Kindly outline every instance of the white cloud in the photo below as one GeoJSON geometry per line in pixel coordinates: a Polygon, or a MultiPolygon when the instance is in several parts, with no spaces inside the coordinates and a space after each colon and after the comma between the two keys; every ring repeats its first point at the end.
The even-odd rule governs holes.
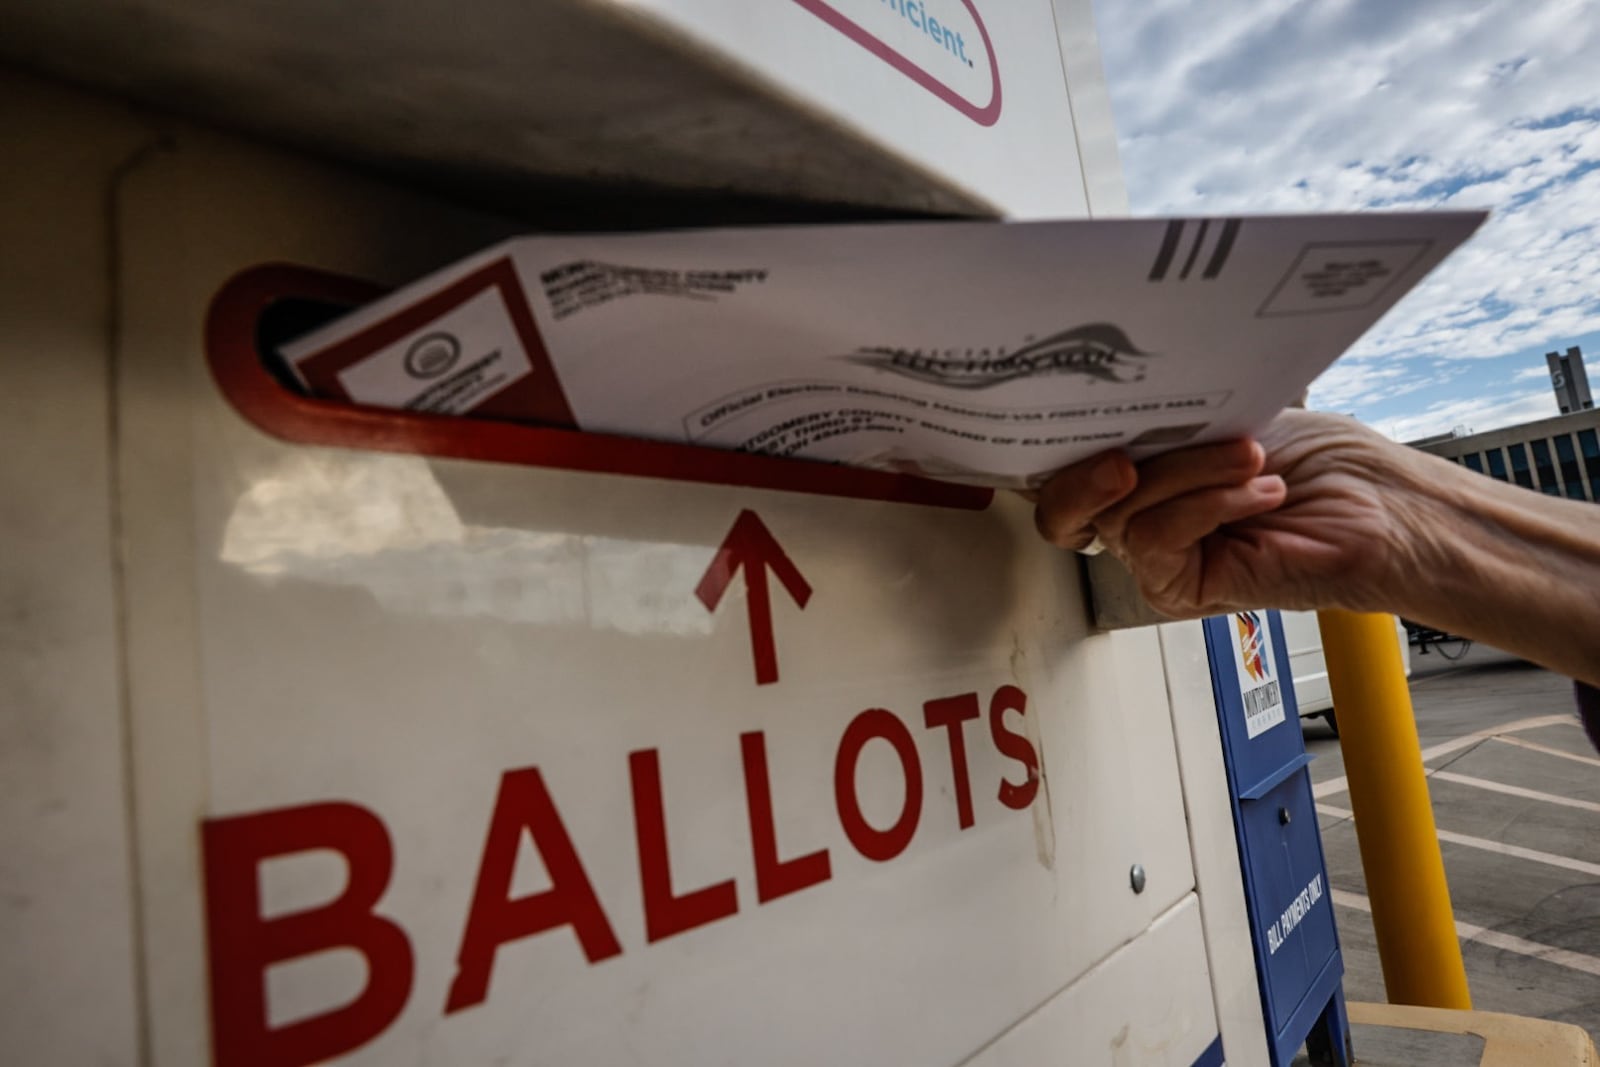
{"type": "Polygon", "coordinates": [[[1450,379],[1439,367],[1562,343],[1600,328],[1600,15],[1587,0],[1319,0],[1098,0],[1097,12],[1132,203],[1140,213],[1296,212],[1443,207],[1490,207],[1495,214],[1479,235],[1407,298],[1313,388],[1313,402],[1344,411],[1450,379]]]}
{"type": "Polygon", "coordinates": [[[1428,371],[1426,366],[1409,361],[1345,360],[1336,363],[1315,382],[1309,405],[1318,409],[1351,412],[1380,400],[1413,394],[1444,384],[1454,375],[1448,371],[1428,371]]]}
{"type": "Polygon", "coordinates": [[[1549,389],[1500,397],[1488,397],[1435,403],[1413,414],[1376,421],[1375,427],[1395,440],[1405,442],[1462,428],[1469,432],[1482,432],[1559,415],[1559,410],[1549,389]]]}

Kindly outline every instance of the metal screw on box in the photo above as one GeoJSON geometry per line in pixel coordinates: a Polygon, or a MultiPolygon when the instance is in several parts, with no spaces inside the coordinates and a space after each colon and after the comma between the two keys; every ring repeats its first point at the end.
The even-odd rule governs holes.
{"type": "Polygon", "coordinates": [[[1146,873],[1141,864],[1134,864],[1130,870],[1130,884],[1133,891],[1136,895],[1142,893],[1146,885],[1146,873]]]}
{"type": "Polygon", "coordinates": [[[1289,825],[1291,821],[1291,814],[1286,807],[1280,807],[1278,813],[1278,818],[1281,825],[1289,825]]]}

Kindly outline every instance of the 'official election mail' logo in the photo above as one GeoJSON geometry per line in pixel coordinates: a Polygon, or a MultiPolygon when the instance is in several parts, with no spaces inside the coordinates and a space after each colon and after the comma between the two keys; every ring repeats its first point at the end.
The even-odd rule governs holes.
{"type": "Polygon", "coordinates": [[[1147,366],[1141,361],[1151,356],[1134,345],[1120,328],[1106,323],[1094,323],[1058,333],[1041,340],[1031,340],[1019,349],[909,349],[881,346],[862,348],[845,359],[919,381],[957,389],[979,390],[1014,381],[1064,374],[1078,374],[1095,381],[1129,384],[1144,380],[1147,366]]]}
{"type": "Polygon", "coordinates": [[[1265,625],[1258,612],[1243,612],[1234,614],[1241,660],[1247,673],[1254,682],[1261,683],[1271,680],[1270,662],[1265,654],[1265,625]]]}

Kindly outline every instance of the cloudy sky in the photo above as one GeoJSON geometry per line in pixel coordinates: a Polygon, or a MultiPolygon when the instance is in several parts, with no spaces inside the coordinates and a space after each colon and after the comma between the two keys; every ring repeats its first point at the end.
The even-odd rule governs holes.
{"type": "Polygon", "coordinates": [[[1489,224],[1312,387],[1312,406],[1351,413],[1402,441],[1462,425],[1477,430],[1558,414],[1542,353],[1581,344],[1593,381],[1600,375],[1600,3],[1584,0],[1094,0],[1133,210],[1138,214],[1331,211],[1482,206],[1494,211],[1489,224]]]}

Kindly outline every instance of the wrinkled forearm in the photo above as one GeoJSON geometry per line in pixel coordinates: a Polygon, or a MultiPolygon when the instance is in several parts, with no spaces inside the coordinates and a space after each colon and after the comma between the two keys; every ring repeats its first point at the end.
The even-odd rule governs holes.
{"type": "Polygon", "coordinates": [[[1397,484],[1394,607],[1404,617],[1501,648],[1572,677],[1600,686],[1600,506],[1547,496],[1501,482],[1418,452],[1397,461],[1403,467],[1397,484]]]}

